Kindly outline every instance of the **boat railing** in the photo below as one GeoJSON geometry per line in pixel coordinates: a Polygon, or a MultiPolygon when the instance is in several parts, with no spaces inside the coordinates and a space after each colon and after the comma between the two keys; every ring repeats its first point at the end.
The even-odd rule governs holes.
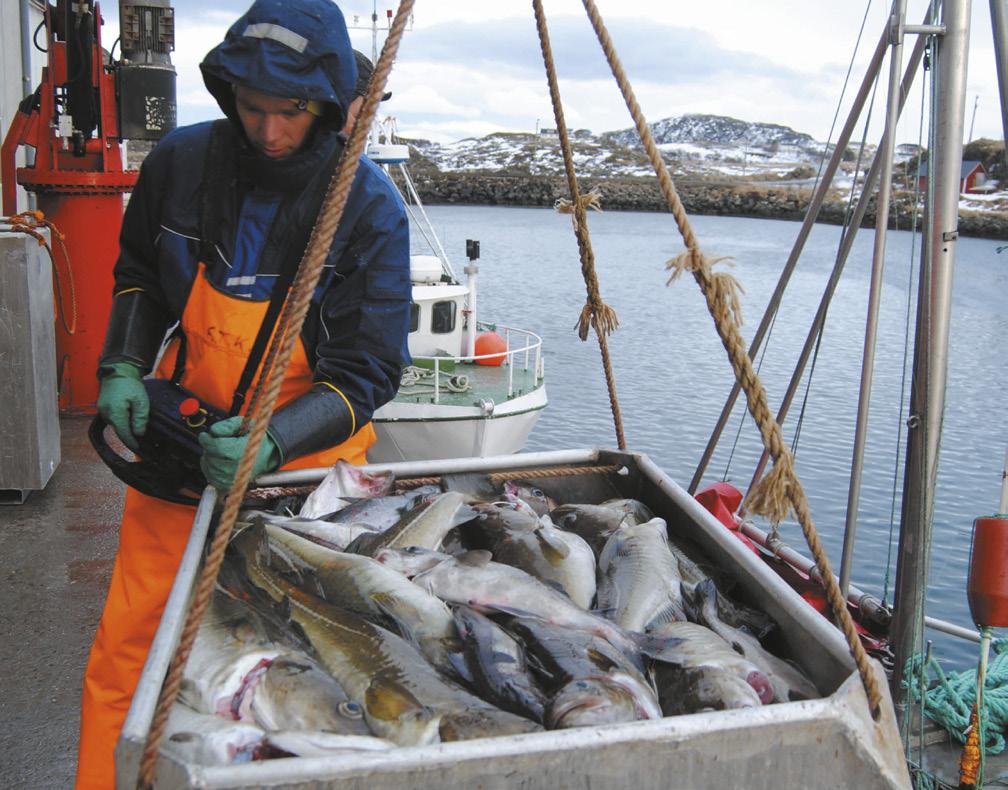
{"type": "Polygon", "coordinates": [[[543,380],[542,338],[529,331],[497,324],[489,324],[477,323],[477,331],[495,331],[504,337],[505,349],[484,354],[453,356],[433,356],[413,355],[414,364],[419,362],[433,370],[434,386],[434,404],[439,403],[442,386],[452,391],[451,381],[457,374],[453,371],[456,364],[479,364],[481,360],[494,360],[504,357],[499,366],[507,368],[507,398],[511,399],[515,393],[515,370],[527,373],[532,370],[536,386],[543,380]],[[450,364],[451,370],[447,369],[450,364]]]}

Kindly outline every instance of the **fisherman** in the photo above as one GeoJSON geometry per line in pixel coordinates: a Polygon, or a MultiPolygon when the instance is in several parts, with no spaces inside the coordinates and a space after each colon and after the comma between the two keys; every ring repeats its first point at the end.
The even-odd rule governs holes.
{"type": "MultiPolygon", "coordinates": [[[[357,80],[353,91],[354,97],[347,108],[346,121],[342,130],[346,136],[350,134],[364,100],[369,82],[373,73],[373,66],[371,60],[358,50],[354,50],[358,74],[357,80]]],[[[387,101],[391,96],[391,92],[386,92],[381,96],[381,101],[387,101]]]]}
{"type": "MultiPolygon", "coordinates": [[[[138,448],[136,437],[145,433],[150,405],[142,378],[153,369],[167,329],[179,323],[153,375],[174,379],[200,399],[227,414],[277,280],[298,263],[346,138],[342,133],[358,73],[342,13],[331,0],[256,0],[200,65],[206,86],[228,119],[177,128],[147,157],[124,218],[115,273],[115,296],[98,373],[101,383],[97,409],[128,447],[138,448]]],[[[370,421],[374,411],[395,396],[407,355],[410,292],[408,224],[400,197],[378,168],[362,157],[273,415],[253,468],[253,477],[278,468],[326,467],[342,458],[359,465],[376,437],[370,421]]],[[[110,588],[84,678],[77,788],[114,787],[113,751],[194,520],[194,509],[128,489],[110,588]]],[[[218,421],[200,438],[206,479],[223,493],[231,486],[247,437],[238,435],[240,416],[218,421]]]]}

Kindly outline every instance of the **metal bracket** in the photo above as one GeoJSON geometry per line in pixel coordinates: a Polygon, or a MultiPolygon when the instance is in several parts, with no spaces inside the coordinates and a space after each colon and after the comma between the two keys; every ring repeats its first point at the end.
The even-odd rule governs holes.
{"type": "Polygon", "coordinates": [[[946,25],[905,25],[902,31],[906,34],[918,34],[942,36],[946,34],[946,25]]]}
{"type": "Polygon", "coordinates": [[[943,242],[947,242],[956,241],[959,236],[959,230],[954,230],[952,231],[947,231],[942,233],[942,238],[943,242]]]}

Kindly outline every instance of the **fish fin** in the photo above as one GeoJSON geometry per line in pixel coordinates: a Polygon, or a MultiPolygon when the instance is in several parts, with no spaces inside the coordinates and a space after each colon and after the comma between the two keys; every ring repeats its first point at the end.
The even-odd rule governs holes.
{"type": "Polygon", "coordinates": [[[537,528],[534,533],[541,547],[546,558],[551,564],[555,564],[567,558],[570,554],[570,549],[569,545],[560,539],[541,528],[537,528]]]}
{"type": "Polygon", "coordinates": [[[662,608],[658,612],[645,626],[645,630],[649,630],[655,626],[670,622],[683,622],[689,620],[687,613],[682,605],[674,601],[670,601],[667,605],[662,608]]]}
{"type": "Polygon", "coordinates": [[[681,657],[676,649],[685,641],[679,637],[660,637],[649,634],[643,634],[631,632],[632,639],[642,653],[650,658],[675,664],[681,663],[681,657]]]}
{"type": "MultiPolygon", "coordinates": [[[[536,613],[526,610],[501,604],[484,604],[482,608],[516,617],[542,619],[536,613]]],[[[470,606],[481,606],[471,601],[470,601],[470,606]]]]}
{"type": "Polygon", "coordinates": [[[460,652],[450,652],[445,655],[448,662],[455,674],[472,687],[474,684],[474,677],[467,664],[464,653],[460,652]]]}
{"type": "Polygon", "coordinates": [[[457,556],[457,560],[462,564],[473,567],[485,567],[492,559],[492,552],[480,549],[475,550],[469,550],[457,556]]]}
{"type": "Polygon", "coordinates": [[[397,606],[399,599],[395,594],[383,591],[379,591],[371,594],[370,599],[378,608],[384,616],[394,623],[400,634],[408,641],[414,641],[408,636],[411,632],[407,624],[399,614],[399,610],[397,606]]]}
{"type": "Polygon", "coordinates": [[[499,651],[494,651],[490,659],[496,664],[512,664],[517,663],[515,657],[507,653],[499,651]]]}

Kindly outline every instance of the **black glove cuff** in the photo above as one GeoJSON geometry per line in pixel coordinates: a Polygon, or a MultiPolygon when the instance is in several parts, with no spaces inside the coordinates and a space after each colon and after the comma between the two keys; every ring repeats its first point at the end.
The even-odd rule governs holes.
{"type": "Polygon", "coordinates": [[[342,394],[326,385],[317,385],[313,389],[282,407],[273,414],[268,431],[281,451],[284,463],[305,455],[333,447],[347,440],[357,428],[351,408],[342,394]]]}
{"type": "Polygon", "coordinates": [[[144,375],[152,368],[168,325],[168,318],[165,309],[142,290],[129,290],[117,295],[113,300],[103,351],[99,361],[99,367],[118,362],[128,362],[139,367],[144,375]]]}

